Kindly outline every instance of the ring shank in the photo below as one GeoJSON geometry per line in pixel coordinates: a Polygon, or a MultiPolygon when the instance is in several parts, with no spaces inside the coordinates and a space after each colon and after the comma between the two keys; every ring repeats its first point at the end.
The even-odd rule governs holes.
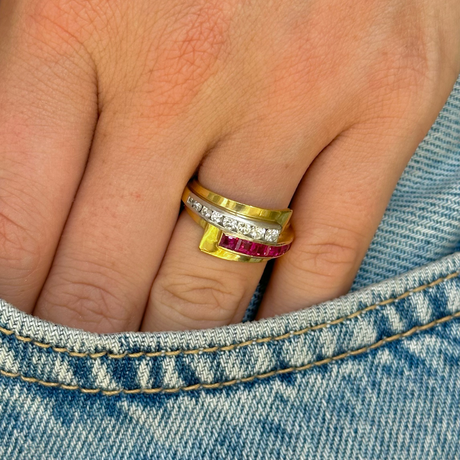
{"type": "Polygon", "coordinates": [[[182,196],[182,200],[188,213],[204,230],[199,247],[201,251],[222,259],[245,262],[261,262],[283,256],[290,248],[295,235],[289,221],[293,211],[288,208],[280,210],[266,209],[248,205],[224,197],[203,187],[196,179],[192,179],[185,188],[182,196]]]}

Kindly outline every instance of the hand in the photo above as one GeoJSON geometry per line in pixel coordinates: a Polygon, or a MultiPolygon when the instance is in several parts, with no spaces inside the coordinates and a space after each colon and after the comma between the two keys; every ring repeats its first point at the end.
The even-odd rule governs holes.
{"type": "Polygon", "coordinates": [[[266,264],[247,264],[220,260],[198,251],[202,230],[184,211],[177,219],[182,191],[195,170],[202,185],[235,200],[261,207],[294,209],[292,223],[296,237],[291,251],[277,261],[259,313],[261,318],[302,308],[347,293],[404,167],[441,110],[460,71],[460,2],[456,0],[323,1],[151,0],[0,0],[0,296],[22,310],[58,323],[97,332],[172,330],[212,327],[240,321],[266,264]]]}

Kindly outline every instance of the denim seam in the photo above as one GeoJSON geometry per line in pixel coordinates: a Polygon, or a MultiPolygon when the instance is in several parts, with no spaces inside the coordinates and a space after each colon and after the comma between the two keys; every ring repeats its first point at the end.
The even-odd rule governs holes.
{"type": "Polygon", "coordinates": [[[297,372],[320,366],[352,356],[356,356],[377,348],[401,338],[407,338],[418,332],[427,330],[433,327],[460,317],[460,311],[435,320],[423,325],[414,327],[404,332],[392,336],[386,337],[370,345],[358,349],[345,352],[335,356],[299,366],[275,370],[264,373],[232,380],[207,384],[203,383],[174,388],[160,387],[150,389],[146,388],[128,389],[110,390],[98,388],[86,388],[76,385],[70,385],[57,382],[46,381],[16,373],[10,372],[0,369],[0,375],[11,378],[18,378],[27,383],[36,383],[48,387],[53,387],[66,390],[79,391],[86,394],[95,394],[99,393],[106,396],[114,396],[122,394],[130,395],[135,394],[177,393],[183,391],[190,391],[206,389],[215,389],[232,386],[241,383],[245,383],[270,377],[282,374],[297,372]]]}
{"type": "Polygon", "coordinates": [[[71,351],[64,347],[56,347],[50,344],[36,341],[29,337],[22,336],[9,329],[0,326],[0,334],[8,336],[12,336],[19,341],[31,344],[44,349],[49,349],[54,352],[67,354],[72,357],[97,359],[105,356],[110,359],[115,359],[168,356],[172,356],[194,354],[213,353],[223,351],[230,351],[235,349],[257,344],[285,340],[295,336],[304,335],[309,332],[319,330],[331,326],[336,325],[374,310],[378,307],[390,304],[407,297],[412,294],[417,293],[445,282],[460,275],[459,270],[446,276],[441,277],[429,283],[408,290],[396,297],[384,300],[347,315],[334,320],[305,328],[298,331],[293,331],[274,337],[271,336],[253,339],[242,342],[224,346],[219,346],[186,350],[181,349],[170,351],[164,350],[153,352],[138,352],[114,354],[106,350],[92,353],[71,351]]]}

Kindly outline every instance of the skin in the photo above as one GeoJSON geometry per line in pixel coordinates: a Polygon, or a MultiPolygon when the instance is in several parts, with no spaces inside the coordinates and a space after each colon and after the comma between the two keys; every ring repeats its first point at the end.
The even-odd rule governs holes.
{"type": "Polygon", "coordinates": [[[240,321],[266,264],[244,264],[217,259],[198,251],[202,230],[184,211],[179,216],[181,193],[194,172],[204,186],[237,201],[268,208],[292,207],[295,238],[291,251],[277,261],[258,316],[267,317],[304,308],[347,293],[402,172],[447,99],[460,70],[460,2],[456,0],[308,0],[266,1],[222,0],[0,0],[0,296],[23,311],[60,324],[96,332],[181,330],[214,327],[240,321]]]}

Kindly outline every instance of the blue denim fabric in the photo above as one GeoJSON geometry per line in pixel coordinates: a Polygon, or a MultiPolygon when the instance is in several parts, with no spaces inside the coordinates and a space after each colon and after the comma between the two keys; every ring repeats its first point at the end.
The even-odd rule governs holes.
{"type": "MultiPolygon", "coordinates": [[[[415,155],[399,183],[349,294],[294,313],[266,320],[201,331],[109,334],[99,335],[55,325],[23,313],[6,302],[0,301],[0,459],[270,459],[460,459],[460,79],[437,121],[415,155]]],[[[264,285],[262,281],[249,308],[249,317],[257,306],[264,285]]]]}

